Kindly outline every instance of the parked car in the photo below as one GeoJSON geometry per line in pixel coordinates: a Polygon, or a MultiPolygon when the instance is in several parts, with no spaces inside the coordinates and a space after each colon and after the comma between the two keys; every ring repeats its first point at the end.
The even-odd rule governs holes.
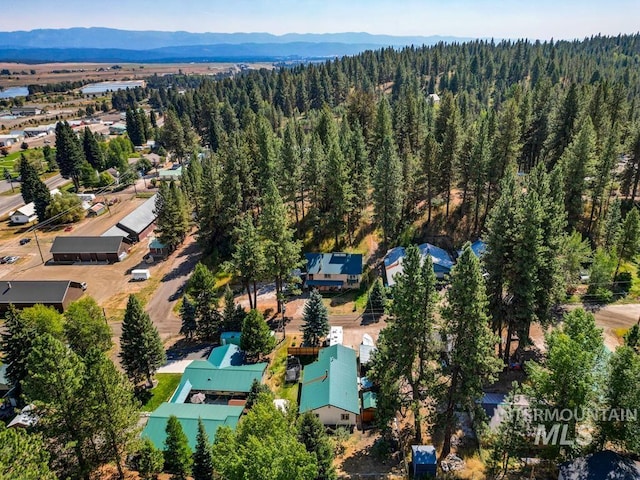
{"type": "Polygon", "coordinates": [[[7,256],[9,257],[5,257],[6,261],[6,263],[11,264],[15,263],[20,257],[18,256],[7,256]]]}
{"type": "Polygon", "coordinates": [[[69,226],[65,227],[64,231],[67,232],[68,232],[72,231],[73,227],[74,226],[69,226]]]}
{"type": "Polygon", "coordinates": [[[21,244],[19,245],[24,245],[30,242],[31,240],[31,238],[24,238],[22,239],[21,239],[19,243],[21,244]]]}

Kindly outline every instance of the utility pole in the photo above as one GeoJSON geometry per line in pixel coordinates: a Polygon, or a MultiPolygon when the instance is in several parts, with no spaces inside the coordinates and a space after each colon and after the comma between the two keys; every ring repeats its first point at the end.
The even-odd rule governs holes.
{"type": "Polygon", "coordinates": [[[39,243],[39,240],[37,236],[37,228],[33,228],[35,229],[33,230],[37,246],[43,265],[45,262],[42,252],[41,247],[39,243]]]}

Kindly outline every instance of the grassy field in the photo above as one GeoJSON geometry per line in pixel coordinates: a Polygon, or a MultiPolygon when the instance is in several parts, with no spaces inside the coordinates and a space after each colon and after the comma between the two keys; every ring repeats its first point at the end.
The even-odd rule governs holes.
{"type": "Polygon", "coordinates": [[[178,373],[160,373],[155,375],[158,381],[158,385],[149,392],[151,395],[142,406],[142,411],[150,412],[155,410],[161,403],[168,401],[171,396],[179,384],[182,374],[178,373]]]}
{"type": "Polygon", "coordinates": [[[271,388],[277,398],[281,398],[286,399],[293,403],[297,402],[299,383],[285,384],[285,376],[287,356],[287,348],[292,344],[292,337],[287,336],[284,342],[282,342],[275,352],[272,360],[268,368],[268,377],[265,383],[271,388]]]}

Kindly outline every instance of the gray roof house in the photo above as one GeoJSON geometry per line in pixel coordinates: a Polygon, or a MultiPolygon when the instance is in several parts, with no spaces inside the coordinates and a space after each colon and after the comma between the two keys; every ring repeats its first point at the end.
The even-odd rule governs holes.
{"type": "Polygon", "coordinates": [[[574,460],[563,463],[559,466],[559,473],[558,480],[636,480],[640,479],[640,463],[629,458],[612,451],[605,450],[574,459],[574,460]]]}
{"type": "Polygon", "coordinates": [[[67,280],[42,280],[36,281],[18,280],[0,281],[0,313],[6,312],[11,304],[18,309],[30,307],[38,304],[42,304],[46,306],[51,306],[61,312],[72,302],[80,298],[83,294],[83,290],[80,283],[67,280]]]}

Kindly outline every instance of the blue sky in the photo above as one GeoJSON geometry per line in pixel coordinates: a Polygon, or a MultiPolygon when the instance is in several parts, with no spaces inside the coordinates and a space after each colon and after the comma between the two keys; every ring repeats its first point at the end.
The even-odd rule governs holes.
{"type": "Polygon", "coordinates": [[[3,1],[0,31],[27,30],[38,28],[55,28],[100,26],[136,30],[182,30],[196,32],[226,32],[315,33],[359,31],[397,35],[449,35],[473,37],[521,38],[579,38],[600,32],[604,34],[633,33],[640,30],[640,0],[493,0],[224,0],[129,0],[117,2],[86,0],[29,0],[27,4],[12,0],[3,1]]]}

